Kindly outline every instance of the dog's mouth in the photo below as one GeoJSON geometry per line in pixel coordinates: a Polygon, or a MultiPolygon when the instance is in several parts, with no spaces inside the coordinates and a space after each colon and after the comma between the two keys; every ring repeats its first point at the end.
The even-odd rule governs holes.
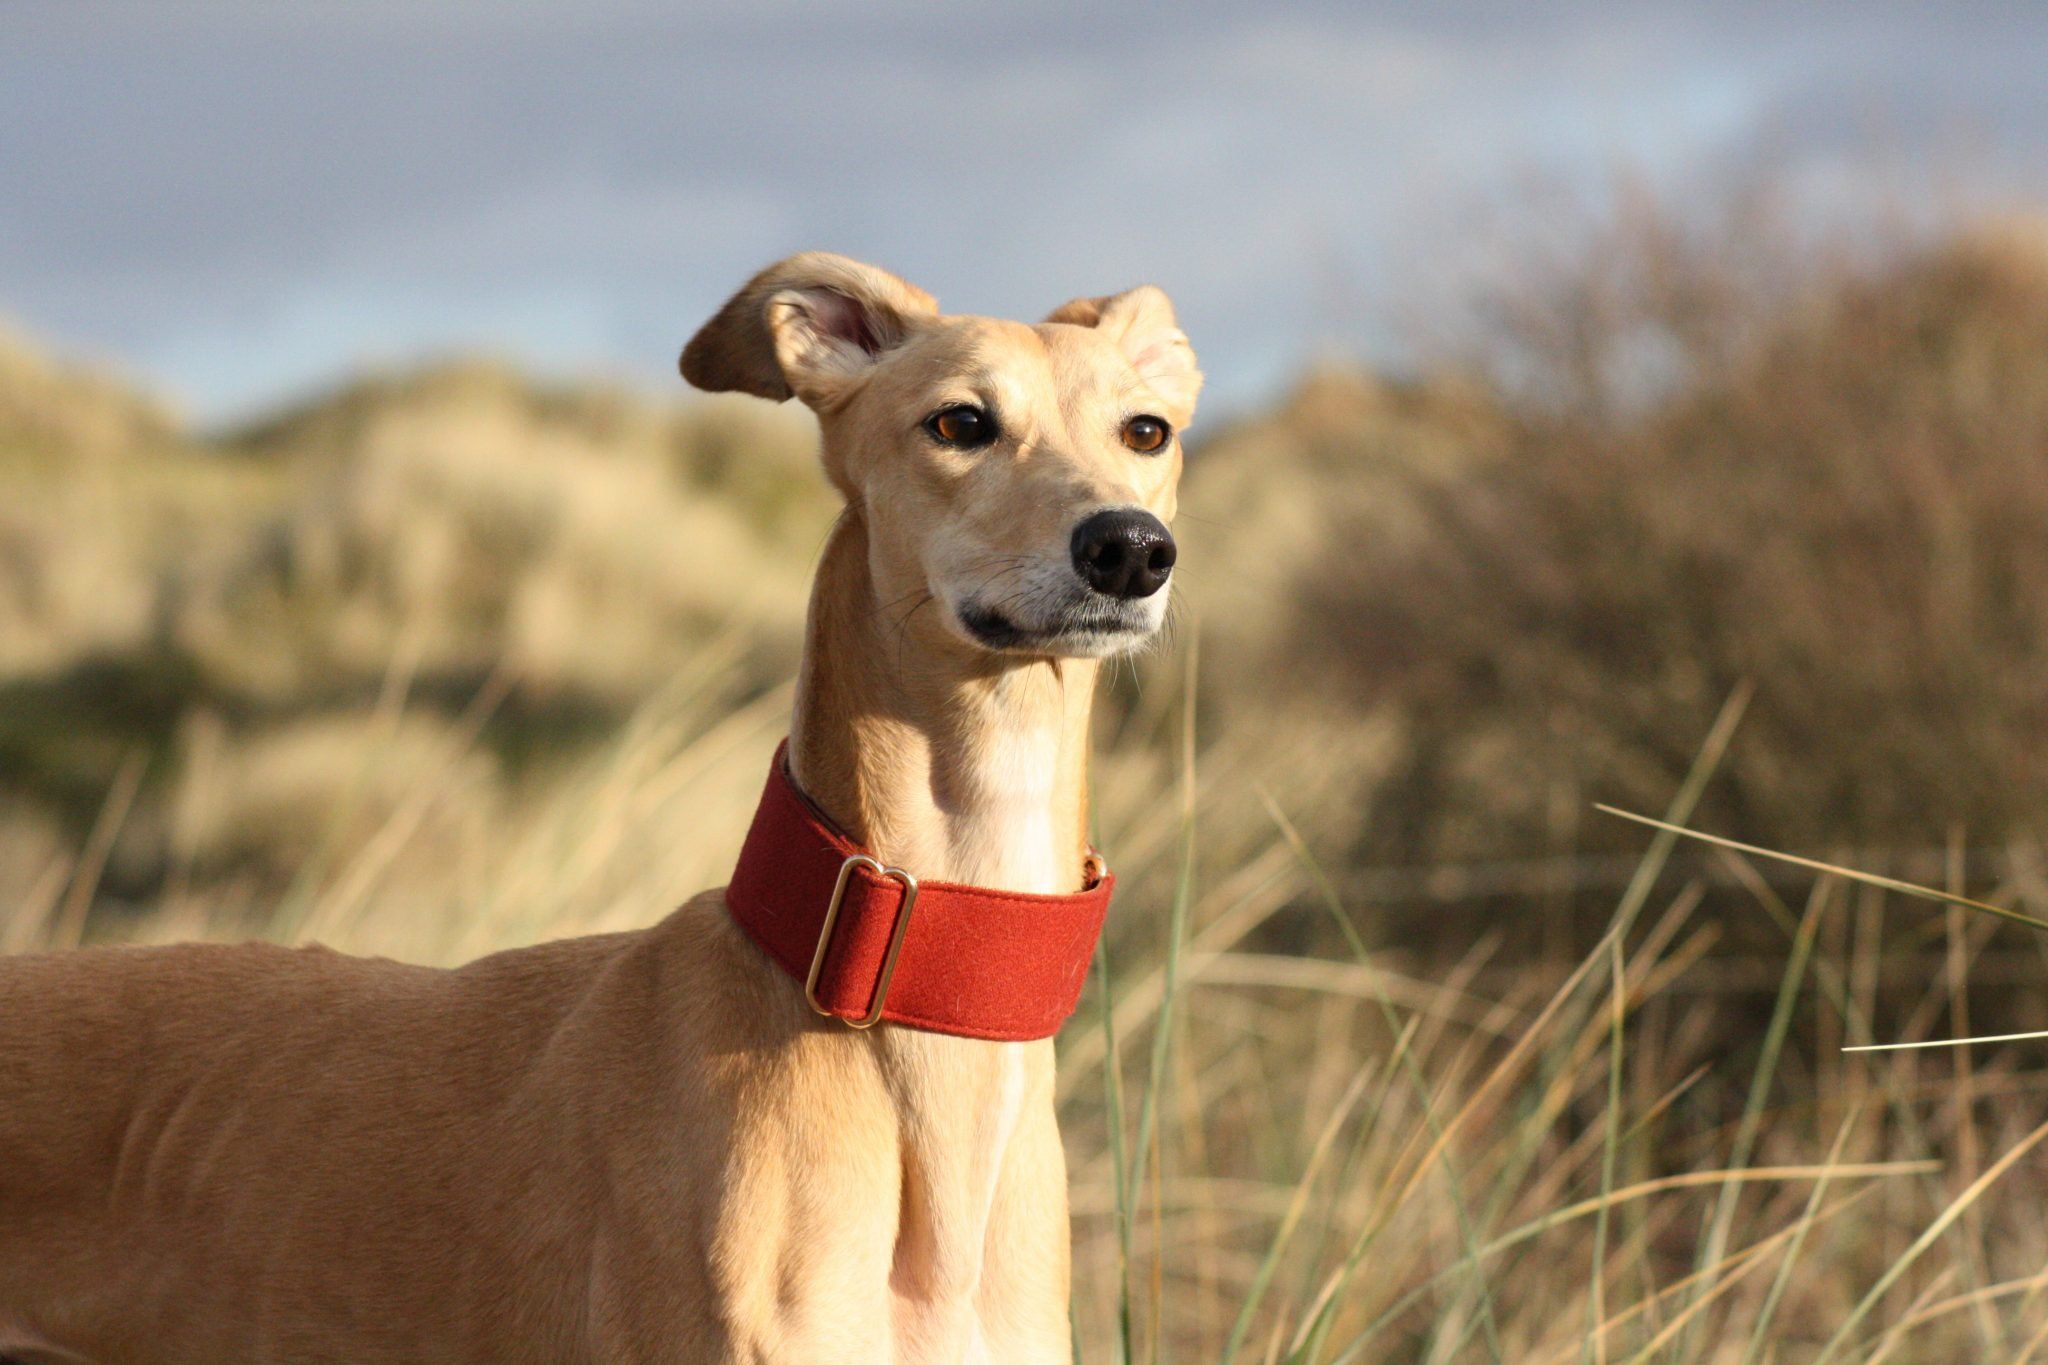
{"type": "Polygon", "coordinates": [[[955,607],[955,614],[963,630],[980,645],[994,651],[1075,656],[1098,656],[1123,652],[1141,645],[1154,634],[1159,624],[1151,611],[1136,604],[1078,604],[1060,611],[1044,622],[1029,623],[1017,620],[994,608],[970,601],[955,607]]]}

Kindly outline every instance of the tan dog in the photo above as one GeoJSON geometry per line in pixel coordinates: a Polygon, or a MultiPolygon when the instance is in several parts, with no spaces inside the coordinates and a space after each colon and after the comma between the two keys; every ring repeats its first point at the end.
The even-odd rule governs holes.
{"type": "MultiPolygon", "coordinates": [[[[508,951],[451,972],[263,946],[100,950],[0,960],[0,1356],[107,1362],[1066,1361],[1069,1229],[1048,1042],[1002,1043],[823,1019],[735,926],[714,891],[649,929],[508,951]]],[[[801,399],[819,414],[826,472],[848,501],[818,569],[790,746],[793,777],[853,837],[919,876],[1036,892],[1074,892],[1084,876],[1085,756],[1096,660],[1149,638],[1164,618],[1179,446],[1201,380],[1167,298],[1153,287],[1067,304],[1040,325],[940,315],[928,295],[879,269],[808,253],[756,276],[688,345],[681,368],[698,386],[801,399]]]]}

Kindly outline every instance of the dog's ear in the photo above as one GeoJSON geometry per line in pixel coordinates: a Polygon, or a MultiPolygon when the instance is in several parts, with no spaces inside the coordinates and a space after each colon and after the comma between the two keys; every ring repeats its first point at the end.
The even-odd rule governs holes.
{"type": "Polygon", "coordinates": [[[1176,322],[1173,305],[1164,291],[1155,286],[1145,285],[1115,295],[1074,299],[1054,310],[1044,321],[1095,328],[1117,344],[1143,381],[1175,410],[1166,414],[1178,426],[1191,420],[1202,379],[1190,342],[1176,322]]]}
{"type": "Polygon", "coordinates": [[[885,271],[832,253],[810,252],[788,258],[755,275],[686,345],[680,359],[681,374],[692,385],[711,391],[740,391],[779,401],[795,395],[814,406],[828,402],[926,319],[937,316],[936,302],[928,293],[885,271]]]}

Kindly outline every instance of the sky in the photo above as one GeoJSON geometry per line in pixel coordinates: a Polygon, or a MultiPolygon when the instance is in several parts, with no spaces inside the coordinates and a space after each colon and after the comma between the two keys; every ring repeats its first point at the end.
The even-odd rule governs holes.
{"type": "Polygon", "coordinates": [[[933,291],[947,310],[1036,317],[1066,298],[1155,281],[1172,294],[1223,406],[1254,403],[1323,351],[1398,364],[1416,321],[1463,289],[1480,243],[1536,184],[1597,193],[1627,174],[1683,197],[1762,171],[1818,213],[1960,200],[2007,210],[2048,194],[2048,5],[1824,0],[1769,4],[1399,3],[970,3],[965,0],[760,0],[744,6],[644,0],[334,0],[0,0],[0,324],[146,379],[202,421],[229,422],[330,384],[355,367],[481,349],[542,369],[672,387],[679,344],[744,277],[785,253],[822,247],[876,262],[933,291]]]}

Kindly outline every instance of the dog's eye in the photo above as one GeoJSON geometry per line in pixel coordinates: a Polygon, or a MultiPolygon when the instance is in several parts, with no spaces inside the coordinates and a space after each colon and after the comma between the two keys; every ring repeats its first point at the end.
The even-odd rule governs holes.
{"type": "Polygon", "coordinates": [[[1121,437],[1124,444],[1130,449],[1139,453],[1156,453],[1166,445],[1171,436],[1171,429],[1164,420],[1153,416],[1141,415],[1129,419],[1122,428],[1121,437]]]}
{"type": "Polygon", "coordinates": [[[996,438],[996,426],[992,416],[980,408],[966,404],[958,404],[940,410],[926,419],[923,427],[936,440],[955,447],[972,448],[986,445],[996,438]]]}

